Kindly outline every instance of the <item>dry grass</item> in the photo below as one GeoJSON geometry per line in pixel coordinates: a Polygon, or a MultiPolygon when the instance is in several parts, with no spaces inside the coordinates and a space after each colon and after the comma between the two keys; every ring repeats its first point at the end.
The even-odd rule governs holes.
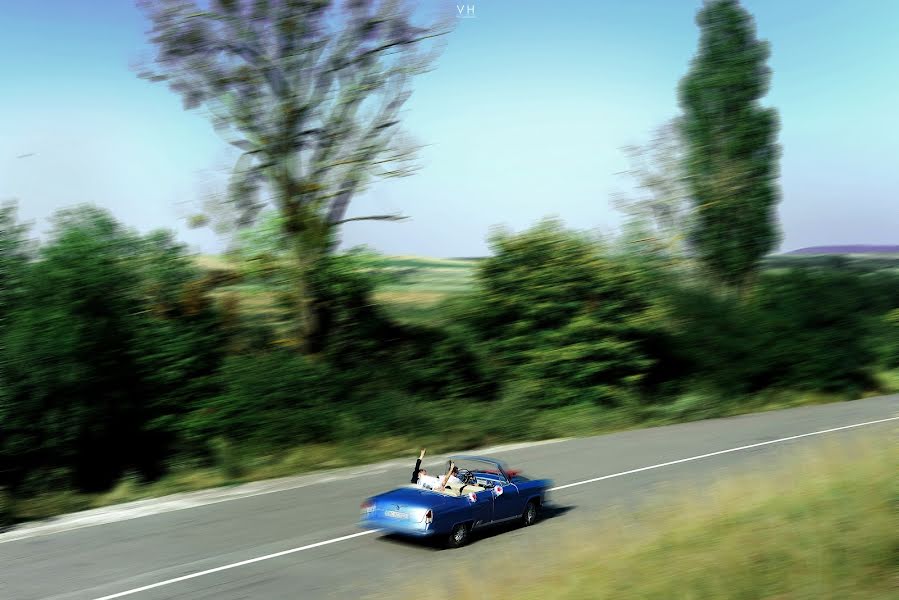
{"type": "MultiPolygon", "coordinates": [[[[597,522],[566,531],[494,560],[473,565],[461,559],[452,578],[456,581],[491,582],[491,589],[501,590],[504,597],[527,599],[576,599],[599,598],[660,600],[733,598],[742,599],[883,599],[899,597],[899,453],[895,433],[870,435],[866,443],[833,443],[802,453],[801,458],[770,472],[740,476],[721,481],[707,489],[661,494],[636,514],[619,510],[597,522]]],[[[391,596],[397,598],[445,598],[445,590],[430,591],[419,586],[391,596]]],[[[461,586],[452,596],[458,600],[484,597],[484,585],[461,586]]]]}
{"type": "Polygon", "coordinates": [[[374,296],[375,300],[382,303],[395,304],[400,304],[433,305],[445,299],[448,295],[447,293],[419,290],[405,290],[401,291],[377,291],[374,296]]]}
{"type": "Polygon", "coordinates": [[[222,256],[212,255],[197,255],[193,257],[194,264],[198,267],[205,270],[233,270],[235,267],[233,263],[222,256]]]}

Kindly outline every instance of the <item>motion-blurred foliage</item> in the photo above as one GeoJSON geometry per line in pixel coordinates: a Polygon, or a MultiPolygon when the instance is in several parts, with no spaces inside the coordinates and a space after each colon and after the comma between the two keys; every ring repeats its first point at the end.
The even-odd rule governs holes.
{"type": "Polygon", "coordinates": [[[679,98],[683,113],[678,122],[685,144],[686,182],[694,208],[691,220],[690,246],[712,279],[723,287],[744,295],[750,291],[762,258],[777,247],[781,237],[775,211],[780,195],[778,179],[780,150],[777,140],[779,121],[777,110],[761,104],[759,100],[767,94],[771,78],[771,68],[766,64],[770,56],[770,43],[757,39],[754,18],[737,0],[716,0],[704,4],[695,17],[700,29],[699,45],[689,72],[680,82],[679,98]]]}
{"type": "Polygon", "coordinates": [[[891,288],[893,295],[899,294],[899,278],[884,277],[874,282],[858,274],[813,267],[763,275],[751,302],[743,303],[709,294],[700,288],[677,293],[678,318],[675,349],[689,376],[709,383],[722,392],[733,394],[751,393],[770,388],[860,393],[871,387],[878,351],[886,352],[892,338],[884,333],[880,325],[887,303],[877,302],[876,297],[891,288]]]}
{"type": "Polygon", "coordinates": [[[469,317],[474,335],[487,346],[497,374],[503,380],[540,381],[540,392],[531,400],[542,408],[585,402],[607,406],[635,403],[640,384],[654,365],[654,357],[649,355],[648,345],[659,325],[660,312],[654,311],[645,272],[611,256],[599,242],[579,233],[565,230],[557,221],[548,220],[521,234],[496,233],[491,241],[494,255],[479,265],[477,277],[478,286],[470,306],[469,317]]]}
{"type": "Polygon", "coordinates": [[[4,480],[32,492],[47,486],[69,485],[84,489],[106,488],[129,467],[137,467],[147,478],[159,475],[166,456],[177,448],[178,421],[196,397],[208,392],[203,379],[217,370],[221,340],[215,314],[199,286],[201,277],[184,258],[184,250],[165,233],[141,237],[123,228],[104,211],[85,207],[59,212],[50,241],[41,248],[38,259],[27,264],[23,276],[22,301],[4,325],[2,352],[2,433],[0,443],[4,480]]]}
{"type": "MultiPolygon", "coordinates": [[[[248,301],[255,294],[276,294],[291,279],[291,264],[280,260],[281,248],[271,247],[272,270],[256,275],[225,276],[225,265],[212,262],[203,270],[167,232],[137,235],[98,209],[84,207],[60,212],[51,237],[35,251],[9,206],[0,233],[0,273],[9,284],[2,296],[0,373],[0,483],[20,497],[58,489],[105,490],[129,471],[152,480],[178,464],[218,466],[227,480],[243,477],[265,456],[296,457],[297,447],[331,444],[351,450],[369,442],[427,437],[462,446],[536,437],[574,435],[655,419],[689,419],[728,414],[757,395],[775,390],[859,394],[871,389],[874,370],[897,366],[899,275],[815,266],[766,272],[750,297],[739,300],[718,293],[687,277],[662,255],[609,242],[547,220],[519,234],[497,233],[492,237],[493,257],[473,262],[474,284],[456,289],[431,322],[398,320],[376,299],[379,288],[400,286],[389,260],[363,248],[328,256],[312,279],[329,342],[319,355],[303,355],[271,314],[256,314],[248,301]]],[[[253,261],[252,245],[236,249],[245,262],[253,261]]]]}

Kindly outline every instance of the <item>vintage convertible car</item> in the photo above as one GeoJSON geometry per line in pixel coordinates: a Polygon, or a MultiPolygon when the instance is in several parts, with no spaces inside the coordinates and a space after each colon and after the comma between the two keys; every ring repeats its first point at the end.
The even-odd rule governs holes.
{"type": "Polygon", "coordinates": [[[449,484],[441,491],[429,490],[412,483],[368,498],[362,503],[360,527],[411,536],[442,536],[449,547],[460,547],[468,542],[472,530],[482,527],[517,520],[526,526],[533,524],[538,518],[553,482],[545,479],[534,480],[524,476],[517,471],[511,473],[501,461],[479,456],[454,456],[449,459],[459,468],[457,476],[463,483],[449,484]]]}

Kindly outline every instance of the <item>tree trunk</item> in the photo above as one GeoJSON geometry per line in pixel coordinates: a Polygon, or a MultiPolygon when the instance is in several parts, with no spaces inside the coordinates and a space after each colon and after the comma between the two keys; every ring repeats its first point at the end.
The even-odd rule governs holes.
{"type": "Polygon", "coordinates": [[[297,306],[297,338],[300,352],[307,355],[313,354],[319,350],[317,340],[319,336],[319,321],[317,317],[316,302],[317,294],[312,281],[317,261],[316,253],[310,251],[309,245],[304,243],[303,238],[295,239],[295,247],[297,263],[297,269],[295,285],[297,306]]]}

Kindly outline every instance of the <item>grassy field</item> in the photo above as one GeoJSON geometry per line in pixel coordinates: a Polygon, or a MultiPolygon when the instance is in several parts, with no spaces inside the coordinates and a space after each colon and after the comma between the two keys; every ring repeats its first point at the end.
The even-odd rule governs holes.
{"type": "Polygon", "coordinates": [[[840,255],[826,254],[816,255],[777,255],[766,257],[762,262],[763,268],[770,270],[784,270],[789,268],[818,266],[843,268],[866,272],[885,270],[899,271],[899,255],[893,254],[850,254],[840,255]]]}
{"type": "MultiPolygon", "coordinates": [[[[576,525],[554,534],[536,533],[515,552],[474,564],[461,553],[450,572],[440,576],[455,583],[452,597],[457,600],[479,599],[488,594],[483,582],[507,597],[526,599],[623,599],[660,600],[756,599],[782,600],[819,599],[886,599],[899,597],[899,452],[895,431],[871,435],[866,441],[823,444],[799,454],[799,458],[766,471],[722,480],[706,489],[667,490],[636,511],[621,507],[592,522],[587,514],[576,525]]],[[[417,585],[391,592],[391,598],[446,598],[446,590],[417,585]]]]}
{"type": "MultiPolygon", "coordinates": [[[[430,323],[440,318],[440,305],[446,300],[471,290],[477,259],[446,259],[405,256],[386,257],[384,271],[392,275],[393,281],[380,286],[373,297],[392,317],[402,322],[417,323],[430,323]]],[[[223,285],[217,288],[213,295],[235,294],[239,301],[241,309],[277,325],[285,323],[287,318],[284,308],[279,305],[277,294],[271,289],[259,284],[242,282],[223,285]]],[[[202,254],[194,260],[203,271],[236,272],[236,268],[223,257],[202,254]]]]}
{"type": "MultiPolygon", "coordinates": [[[[421,324],[439,321],[441,304],[445,301],[471,290],[474,282],[475,270],[480,259],[476,258],[447,259],[410,256],[385,257],[385,271],[394,274],[394,281],[379,287],[374,299],[394,318],[404,322],[421,324]]],[[[899,255],[775,255],[762,260],[764,268],[770,271],[783,272],[794,267],[834,266],[867,272],[886,270],[899,270],[899,255]]],[[[278,305],[276,293],[258,284],[238,283],[220,287],[216,293],[236,293],[243,309],[275,322],[285,323],[286,315],[283,308],[278,305]]],[[[221,256],[202,255],[196,258],[196,263],[202,270],[234,271],[235,267],[221,256]]]]}

